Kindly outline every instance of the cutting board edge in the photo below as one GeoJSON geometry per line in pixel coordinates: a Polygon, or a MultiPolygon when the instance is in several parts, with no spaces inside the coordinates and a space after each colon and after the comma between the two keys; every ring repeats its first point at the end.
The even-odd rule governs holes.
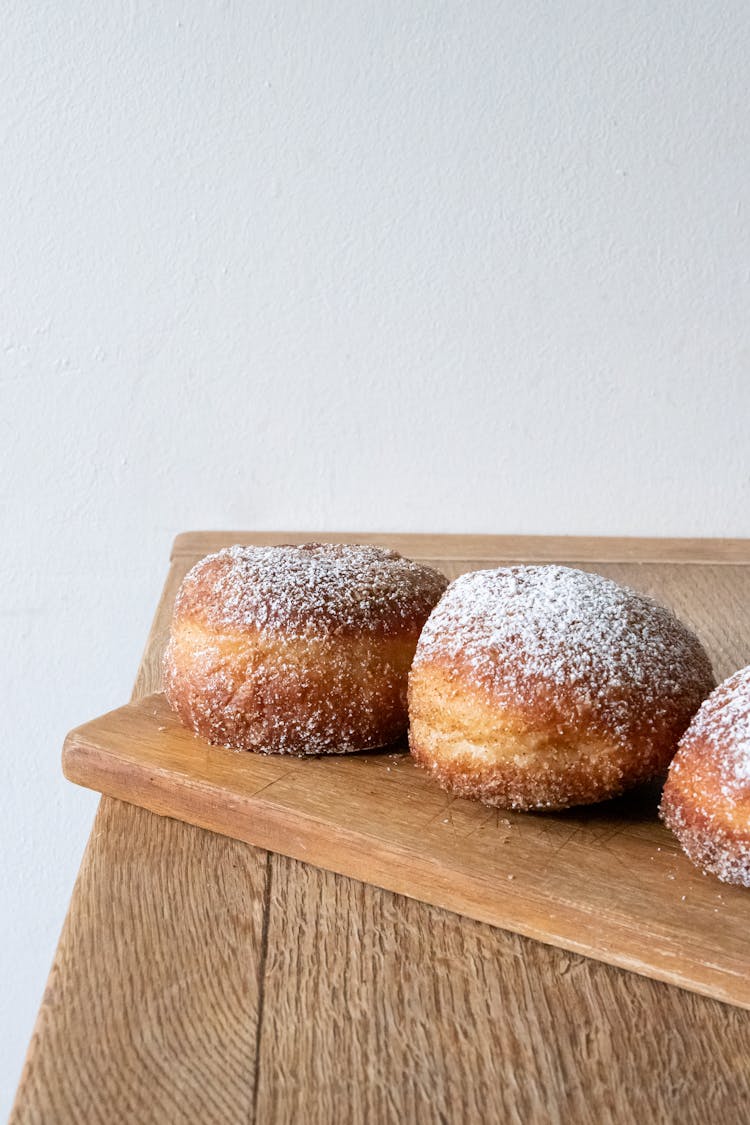
{"type": "MultiPolygon", "coordinates": [[[[320,838],[312,835],[314,818],[305,812],[295,826],[288,823],[289,814],[278,809],[271,810],[254,794],[240,795],[240,801],[262,815],[240,823],[231,815],[236,810],[223,807],[223,815],[201,815],[193,797],[206,786],[196,785],[187,775],[181,779],[169,774],[171,796],[182,798],[167,805],[154,783],[160,771],[108,751],[93,743],[86,734],[100,720],[93,720],[71,730],[64,740],[62,755],[63,775],[71,782],[113,798],[249,844],[457,914],[593,960],[750,1011],[750,981],[745,995],[732,986],[737,977],[728,970],[711,969],[703,980],[695,973],[682,972],[641,960],[633,954],[614,949],[603,950],[564,931],[555,932],[486,907],[481,906],[479,888],[474,895],[467,894],[467,884],[462,885],[466,899],[459,904],[449,886],[440,894],[434,886],[436,873],[428,858],[413,852],[417,862],[411,866],[411,885],[398,879],[400,852],[386,841],[378,840],[380,855],[375,863],[372,838],[339,826],[330,834],[347,843],[345,862],[335,862],[334,852],[320,847],[320,838]]],[[[520,902],[516,887],[513,902],[520,902]]],[[[678,957],[676,951],[662,957],[678,957]]],[[[579,909],[581,919],[588,913],[579,909]]]]}

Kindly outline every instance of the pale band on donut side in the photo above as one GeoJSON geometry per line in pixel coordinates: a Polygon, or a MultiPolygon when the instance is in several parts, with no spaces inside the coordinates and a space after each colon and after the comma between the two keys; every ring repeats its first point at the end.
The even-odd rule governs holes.
{"type": "Polygon", "coordinates": [[[306,544],[302,546],[230,547],[200,561],[186,576],[177,597],[163,671],[166,697],[186,725],[210,742],[244,750],[299,754],[339,753],[388,745],[405,735],[407,676],[422,626],[447,585],[447,578],[431,568],[403,557],[394,551],[370,546],[334,544],[306,544]]]}
{"type": "Polygon", "coordinates": [[[703,870],[725,882],[750,886],[750,666],[739,671],[720,684],[703,704],[685,733],[670,767],[660,806],[661,818],[674,833],[691,861],[703,870]]]}
{"type": "Polygon", "coordinates": [[[698,638],[669,611],[652,599],[595,574],[559,566],[519,566],[467,573],[452,583],[428,619],[420,639],[409,680],[410,752],[449,791],[501,807],[520,809],[553,809],[605,800],[664,772],[690,719],[715,682],[710,662],[698,638]]]}

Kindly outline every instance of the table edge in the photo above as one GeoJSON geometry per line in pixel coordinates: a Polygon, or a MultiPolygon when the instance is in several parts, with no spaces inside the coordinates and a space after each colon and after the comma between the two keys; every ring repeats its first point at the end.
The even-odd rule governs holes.
{"type": "Polygon", "coordinates": [[[510,560],[604,562],[642,562],[738,565],[750,563],[750,538],[680,537],[643,537],[438,533],[419,533],[350,531],[228,530],[188,530],[177,535],[172,544],[170,560],[207,554],[233,543],[248,545],[268,545],[314,541],[354,543],[363,542],[393,547],[415,558],[476,561],[506,559],[510,560]]]}

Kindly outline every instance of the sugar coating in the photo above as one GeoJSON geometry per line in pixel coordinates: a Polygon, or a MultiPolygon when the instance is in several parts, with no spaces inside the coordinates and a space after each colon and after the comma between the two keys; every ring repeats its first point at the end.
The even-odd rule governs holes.
{"type": "Polygon", "coordinates": [[[291,637],[320,633],[326,634],[398,630],[413,621],[423,619],[447,586],[447,578],[431,568],[404,557],[394,550],[366,545],[308,543],[301,546],[232,546],[202,560],[185,577],[175,604],[176,618],[197,613],[203,621],[218,629],[243,630],[279,629],[291,637]]]}
{"type": "Polygon", "coordinates": [[[714,875],[723,882],[750,886],[750,840],[733,824],[725,824],[713,811],[709,812],[702,806],[703,794],[697,791],[690,796],[695,803],[690,809],[679,803],[680,798],[667,800],[665,796],[660,807],[660,813],[667,826],[674,832],[688,857],[705,873],[714,875]]]}
{"type": "MultiPolygon", "coordinates": [[[[730,801],[750,797],[750,665],[740,670],[719,685],[701,706],[684,738],[683,744],[702,741],[718,769],[722,793],[730,801]]],[[[675,762],[675,768],[679,773],[679,763],[675,762]]]]}
{"type": "Polygon", "coordinates": [[[750,886],[750,667],[745,667],[720,684],[702,705],[682,739],[676,756],[671,765],[660,808],[662,817],[678,838],[688,857],[706,873],[712,873],[724,882],[750,886]]]}
{"type": "Polygon", "coordinates": [[[557,565],[521,566],[471,572],[454,581],[428,619],[417,647],[414,667],[437,660],[453,666],[494,699],[531,710],[563,697],[573,722],[578,717],[625,746],[637,727],[643,733],[649,726],[652,716],[685,715],[684,724],[715,684],[709,660],[698,639],[669,610],[647,596],[595,574],[557,565]]]}
{"type": "Polygon", "coordinates": [[[359,545],[307,544],[301,546],[231,547],[203,559],[186,575],[178,595],[163,667],[166,697],[186,724],[210,742],[239,749],[292,754],[341,753],[389,744],[404,734],[407,724],[406,694],[408,669],[421,627],[447,585],[445,576],[392,550],[359,545]]]}

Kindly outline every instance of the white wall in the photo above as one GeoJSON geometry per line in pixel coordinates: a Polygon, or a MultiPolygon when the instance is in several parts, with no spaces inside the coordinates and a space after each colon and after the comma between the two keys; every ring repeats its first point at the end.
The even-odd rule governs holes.
{"type": "Polygon", "coordinates": [[[750,405],[749,6],[742,0],[436,2],[432,0],[330,0],[326,3],[95,3],[9,0],[0,37],[0,459],[0,487],[5,545],[0,561],[5,750],[0,802],[2,1003],[0,1013],[0,1114],[7,1110],[96,802],[61,779],[58,753],[65,730],[127,697],[175,532],[192,527],[320,528],[749,536],[747,425],[750,405]]]}

